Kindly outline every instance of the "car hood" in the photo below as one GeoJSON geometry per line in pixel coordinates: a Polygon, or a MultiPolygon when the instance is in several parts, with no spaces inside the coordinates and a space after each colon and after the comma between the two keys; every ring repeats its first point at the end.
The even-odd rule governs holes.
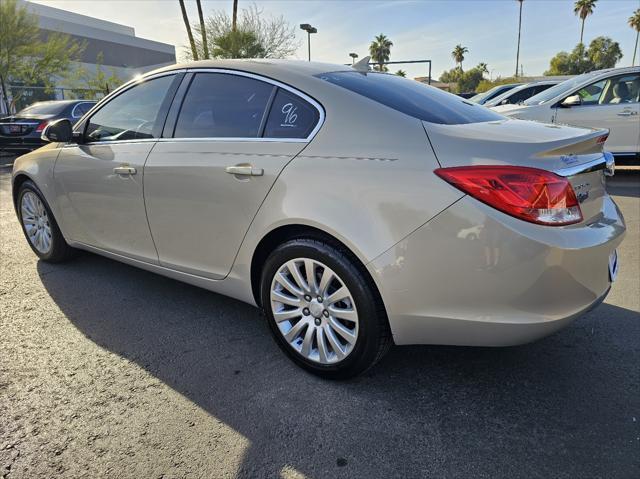
{"type": "Polygon", "coordinates": [[[608,134],[608,129],[589,129],[514,119],[506,119],[497,121],[455,125],[446,125],[423,122],[428,136],[440,164],[444,167],[479,165],[513,165],[535,167],[555,171],[589,162],[602,157],[602,137],[608,134]]]}

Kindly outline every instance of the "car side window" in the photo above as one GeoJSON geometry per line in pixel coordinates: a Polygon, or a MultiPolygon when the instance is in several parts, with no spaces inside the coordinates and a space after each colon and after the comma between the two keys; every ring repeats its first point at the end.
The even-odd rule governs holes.
{"type": "Polygon", "coordinates": [[[608,81],[607,79],[604,79],[589,85],[580,89],[576,94],[579,95],[582,101],[582,105],[593,105],[598,104],[601,96],[608,81]]]}
{"type": "Polygon", "coordinates": [[[304,99],[286,90],[279,88],[270,110],[263,137],[268,138],[288,138],[303,139],[308,137],[314,129],[319,120],[319,113],[317,109],[304,99]]]}
{"type": "Polygon", "coordinates": [[[526,88],[519,91],[510,96],[507,102],[513,104],[518,104],[528,98],[532,95],[533,87],[529,88],[526,88]]]}
{"type": "Polygon", "coordinates": [[[78,107],[78,112],[80,115],[81,116],[85,114],[92,108],[94,104],[92,103],[81,103],[78,107]]]}
{"type": "Polygon", "coordinates": [[[604,95],[603,103],[612,104],[619,104],[636,103],[640,101],[640,75],[636,74],[616,77],[611,79],[609,87],[604,95]]]}
{"type": "Polygon", "coordinates": [[[175,138],[257,138],[267,105],[275,87],[266,82],[243,76],[224,73],[196,73],[184,98],[178,117],[174,133],[175,138]]]}
{"type": "Polygon", "coordinates": [[[116,141],[154,138],[154,127],[163,102],[174,78],[174,74],[145,81],[123,92],[108,102],[89,119],[85,132],[85,142],[106,141],[116,141]]]}

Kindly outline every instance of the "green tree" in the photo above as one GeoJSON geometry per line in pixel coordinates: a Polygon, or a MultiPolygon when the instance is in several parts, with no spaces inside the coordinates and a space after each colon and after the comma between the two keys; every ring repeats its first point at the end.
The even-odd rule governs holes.
{"type": "Polygon", "coordinates": [[[80,66],[68,74],[66,79],[73,87],[74,94],[79,98],[86,99],[97,99],[108,94],[125,82],[112,67],[107,71],[103,66],[104,56],[101,51],[96,58],[94,71],[87,70],[84,66],[80,66]]]}
{"type": "MultiPolygon", "coordinates": [[[[253,3],[249,8],[241,10],[234,29],[234,20],[223,10],[214,10],[205,20],[205,36],[210,46],[219,43],[219,53],[230,51],[234,48],[255,53],[254,58],[283,58],[294,54],[299,45],[295,36],[295,28],[282,17],[268,17],[253,3]],[[261,49],[254,48],[250,36],[246,35],[247,32],[253,35],[261,49]],[[228,35],[232,31],[245,32],[240,35],[228,35]],[[233,47],[227,48],[230,43],[233,47]]],[[[197,22],[191,26],[199,34],[195,39],[195,45],[198,56],[203,57],[204,49],[201,25],[197,22]]],[[[185,59],[195,59],[188,45],[183,51],[185,59]]],[[[212,52],[215,59],[215,53],[212,52]]]]}
{"type": "Polygon", "coordinates": [[[515,75],[517,78],[518,74],[519,63],[520,49],[521,32],[522,18],[522,9],[524,0],[517,0],[519,3],[519,17],[518,32],[517,47],[516,66],[515,75]]]}
{"type": "Polygon", "coordinates": [[[619,44],[608,37],[601,36],[592,40],[586,53],[587,58],[592,64],[594,69],[596,70],[615,67],[616,63],[621,59],[623,55],[619,44]]]}
{"type": "MultiPolygon", "coordinates": [[[[69,68],[71,61],[77,59],[84,49],[84,45],[72,41],[68,35],[54,33],[47,35],[46,39],[42,40],[39,28],[37,15],[31,13],[23,6],[18,5],[15,0],[0,0],[0,87],[7,111],[12,110],[9,100],[8,85],[13,83],[27,85],[40,85],[50,89],[54,86],[55,77],[64,74],[69,68]]],[[[19,99],[14,96],[13,104],[19,99]]]]}
{"type": "Polygon", "coordinates": [[[492,88],[499,85],[514,83],[521,81],[518,77],[507,77],[503,78],[499,77],[492,81],[484,79],[480,81],[478,85],[475,90],[477,93],[481,93],[487,91],[492,88]]]}
{"type": "Polygon", "coordinates": [[[564,52],[560,52],[551,59],[549,68],[544,75],[575,75],[598,69],[611,68],[622,58],[622,54],[619,44],[610,38],[601,36],[594,39],[590,44],[588,49],[580,42],[571,53],[564,52]]]}
{"type": "Polygon", "coordinates": [[[229,59],[238,58],[257,58],[264,57],[264,50],[253,32],[241,30],[232,30],[213,39],[213,58],[220,58],[229,59]]]}
{"type": "Polygon", "coordinates": [[[463,62],[465,58],[465,54],[469,52],[468,48],[458,44],[454,49],[452,52],[452,57],[462,72],[462,62],[463,62]]]}
{"type": "Polygon", "coordinates": [[[628,22],[629,26],[636,31],[636,38],[634,50],[633,55],[632,66],[635,66],[636,54],[638,50],[638,44],[640,36],[640,8],[638,8],[630,18],[629,16],[628,22]]]}
{"type": "Polygon", "coordinates": [[[466,93],[475,91],[482,80],[486,68],[486,64],[482,63],[477,66],[466,71],[462,71],[458,66],[448,71],[443,72],[439,79],[439,81],[446,83],[454,83],[457,85],[451,90],[455,93],[466,93]]]}
{"type": "Polygon", "coordinates": [[[479,63],[477,67],[483,74],[487,74],[489,73],[488,66],[486,63],[482,62],[480,63],[479,63]]]}
{"type": "Polygon", "coordinates": [[[399,69],[401,70],[399,70],[395,73],[397,76],[406,77],[407,73],[403,70],[399,69]]]}
{"type": "Polygon", "coordinates": [[[584,26],[586,18],[593,13],[597,0],[576,0],[574,4],[574,12],[581,20],[581,27],[580,42],[582,45],[583,41],[584,26]]]}
{"type": "Polygon", "coordinates": [[[374,38],[369,47],[369,52],[373,61],[378,64],[378,71],[387,71],[387,69],[384,65],[385,62],[389,61],[391,48],[393,46],[393,42],[387,38],[384,34],[380,34],[374,38]]]}

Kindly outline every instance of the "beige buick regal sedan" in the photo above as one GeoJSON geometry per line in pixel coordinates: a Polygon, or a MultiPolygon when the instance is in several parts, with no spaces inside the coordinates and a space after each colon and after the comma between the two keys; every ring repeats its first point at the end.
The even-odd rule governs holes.
{"type": "Polygon", "coordinates": [[[297,364],[323,377],[344,378],[363,372],[381,358],[391,344],[434,344],[500,346],[522,344],[550,334],[602,301],[617,273],[617,248],[625,231],[624,219],[605,189],[605,176],[614,172],[610,155],[602,151],[608,131],[543,124],[506,118],[477,104],[408,79],[339,65],[288,61],[199,61],[161,69],[128,83],[98,103],[72,128],[66,120],[48,125],[43,135],[52,143],[15,161],[12,186],[16,211],[30,246],[42,261],[58,262],[70,258],[76,249],[87,250],[262,307],[277,343],[297,364]]]}

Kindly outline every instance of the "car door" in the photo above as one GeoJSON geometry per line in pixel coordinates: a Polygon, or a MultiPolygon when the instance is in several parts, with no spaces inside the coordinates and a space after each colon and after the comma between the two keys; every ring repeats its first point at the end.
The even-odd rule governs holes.
{"type": "Polygon", "coordinates": [[[597,81],[571,94],[581,96],[582,101],[580,105],[568,107],[558,106],[556,114],[556,122],[565,124],[595,128],[609,128],[610,133],[605,145],[606,150],[616,153],[633,153],[639,151],[640,143],[640,105],[637,94],[633,90],[640,81],[640,74],[636,73],[611,77],[597,81]]]}
{"type": "Polygon", "coordinates": [[[161,265],[196,275],[217,279],[225,277],[231,268],[242,240],[257,211],[280,172],[307,144],[321,125],[324,114],[320,105],[309,97],[277,82],[241,72],[199,71],[186,77],[170,110],[165,133],[149,156],[144,173],[144,190],[148,217],[161,265]]]}
{"type": "Polygon", "coordinates": [[[71,240],[136,259],[157,264],[157,255],[148,226],[143,196],[143,167],[148,155],[160,134],[177,80],[176,74],[146,80],[133,85],[109,100],[89,118],[75,128],[83,135],[77,144],[64,145],[55,166],[54,175],[65,232],[71,240]]]}

